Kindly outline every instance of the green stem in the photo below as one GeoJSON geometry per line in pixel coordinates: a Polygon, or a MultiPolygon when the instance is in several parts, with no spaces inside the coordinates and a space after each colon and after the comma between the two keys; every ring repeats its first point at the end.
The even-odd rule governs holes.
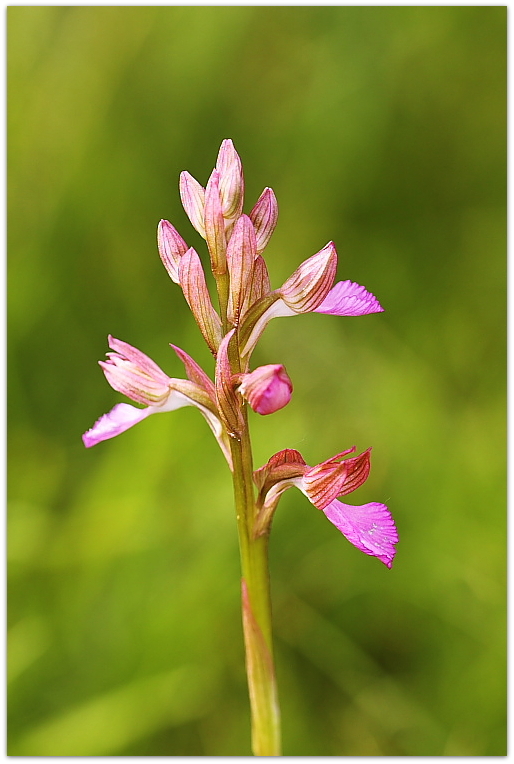
{"type": "MultiPolygon", "coordinates": [[[[252,749],[256,756],[280,756],[280,717],[273,657],[270,590],[268,560],[268,535],[254,537],[254,525],[257,513],[253,485],[253,464],[245,403],[241,400],[241,407],[244,423],[239,440],[231,439],[235,504],[239,539],[242,573],[242,609],[247,675],[251,709],[252,749]]],[[[231,276],[227,273],[215,275],[224,335],[229,331],[227,312],[231,276]]],[[[243,372],[240,350],[232,347],[230,358],[233,373],[243,372]]]]}
{"type": "Polygon", "coordinates": [[[239,536],[243,582],[242,601],[247,673],[252,717],[252,748],[255,755],[264,756],[280,756],[280,725],[272,642],[271,607],[268,560],[268,535],[253,538],[253,527],[256,514],[252,478],[252,460],[250,440],[245,415],[245,427],[240,441],[232,441],[233,474],[236,512],[239,536]]]}

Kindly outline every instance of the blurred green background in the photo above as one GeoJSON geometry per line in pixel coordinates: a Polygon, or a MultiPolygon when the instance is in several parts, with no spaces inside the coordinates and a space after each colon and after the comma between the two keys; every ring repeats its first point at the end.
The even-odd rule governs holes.
{"type": "Polygon", "coordinates": [[[354,549],[299,492],[289,491],[281,501],[270,541],[278,677],[286,756],[505,755],[505,149],[506,7],[32,7],[8,8],[9,608],[9,752],[13,755],[237,755],[251,752],[239,604],[239,561],[229,473],[204,421],[193,408],[150,419],[119,437],[86,451],[79,436],[122,397],[109,388],[96,362],[106,353],[108,332],[142,349],[174,377],[183,372],[168,343],[182,346],[211,372],[213,364],[178,287],[169,280],[156,252],[155,233],[159,218],[168,218],[204,257],[206,249],[179,205],[178,174],[186,168],[204,185],[223,138],[232,138],[245,166],[248,212],[265,185],[274,188],[280,205],[279,225],[266,253],[273,286],[278,287],[300,263],[333,239],[339,250],[338,278],[358,281],[377,295],[387,312],[358,319],[313,314],[271,322],[254,355],[254,364],[284,362],[296,388],[290,405],[272,417],[251,416],[256,467],[282,447],[298,448],[312,465],[349,446],[373,447],[373,472],[354,500],[388,502],[402,540],[392,572],[354,549]]]}

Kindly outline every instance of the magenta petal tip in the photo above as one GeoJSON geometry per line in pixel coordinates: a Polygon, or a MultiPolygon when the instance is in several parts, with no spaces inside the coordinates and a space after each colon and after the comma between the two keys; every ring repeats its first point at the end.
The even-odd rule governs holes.
{"type": "Polygon", "coordinates": [[[324,299],[314,310],[314,312],[343,316],[358,316],[381,312],[384,310],[375,296],[369,292],[364,287],[350,281],[346,280],[337,283],[328,293],[324,299]]]}
{"type": "Polygon", "coordinates": [[[391,569],[396,552],[395,545],[400,540],[392,517],[386,505],[374,502],[358,506],[347,505],[336,499],[323,509],[324,514],[353,545],[366,554],[376,557],[391,569]]]}

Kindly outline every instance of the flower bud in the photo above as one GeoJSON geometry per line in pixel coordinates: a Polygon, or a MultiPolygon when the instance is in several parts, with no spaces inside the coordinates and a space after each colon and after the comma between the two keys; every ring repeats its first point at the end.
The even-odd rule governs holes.
{"type": "Polygon", "coordinates": [[[232,140],[227,139],[222,142],[217,158],[216,169],[219,173],[219,186],[223,216],[229,220],[234,220],[241,214],[243,206],[244,186],[244,181],[241,160],[234,147],[232,140]]]}
{"type": "Polygon", "coordinates": [[[205,239],[204,210],[205,204],[205,190],[197,180],[186,171],[180,174],[179,188],[181,200],[185,211],[189,218],[191,223],[201,236],[205,239]]]}
{"type": "Polygon", "coordinates": [[[245,303],[246,296],[251,289],[253,268],[256,255],[256,242],[254,228],[248,216],[242,215],[235,224],[227,249],[226,257],[230,276],[230,288],[227,312],[228,320],[234,324],[238,323],[241,311],[245,303]]]}
{"type": "Polygon", "coordinates": [[[217,170],[213,170],[206,187],[204,215],[205,236],[209,251],[211,261],[212,271],[215,276],[226,273],[226,242],[225,227],[220,197],[219,183],[220,177],[217,170]]]}
{"type": "Polygon", "coordinates": [[[269,364],[258,368],[250,373],[242,375],[242,380],[239,387],[239,391],[256,413],[263,415],[271,414],[286,406],[290,401],[293,388],[292,383],[283,365],[269,364]]]}
{"type": "Polygon", "coordinates": [[[220,317],[212,305],[200,258],[194,249],[190,248],[182,257],[180,261],[179,274],[180,283],[185,297],[203,336],[213,354],[215,354],[222,338],[220,317]]]}
{"type": "Polygon", "coordinates": [[[178,275],[180,260],[188,249],[187,245],[171,223],[166,220],[161,220],[158,226],[157,241],[158,239],[158,248],[161,259],[170,277],[175,283],[179,283],[179,275],[178,275]]]}
{"type": "Polygon", "coordinates": [[[271,188],[265,188],[249,215],[255,229],[257,242],[257,253],[261,254],[267,245],[272,234],[276,226],[278,215],[278,207],[275,195],[271,188]]]}

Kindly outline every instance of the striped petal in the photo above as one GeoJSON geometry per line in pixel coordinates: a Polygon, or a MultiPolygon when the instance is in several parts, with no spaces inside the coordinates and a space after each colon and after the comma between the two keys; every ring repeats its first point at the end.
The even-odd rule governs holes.
{"type": "Polygon", "coordinates": [[[381,312],[384,310],[374,295],[366,290],[366,288],[348,280],[339,282],[334,286],[319,305],[314,310],[314,312],[322,313],[341,316],[357,316],[381,312]]]}
{"type": "Polygon", "coordinates": [[[400,540],[392,517],[386,505],[374,502],[358,506],[347,505],[336,499],[323,509],[324,514],[353,545],[361,551],[382,561],[390,569],[396,553],[395,545],[400,540]]]}

